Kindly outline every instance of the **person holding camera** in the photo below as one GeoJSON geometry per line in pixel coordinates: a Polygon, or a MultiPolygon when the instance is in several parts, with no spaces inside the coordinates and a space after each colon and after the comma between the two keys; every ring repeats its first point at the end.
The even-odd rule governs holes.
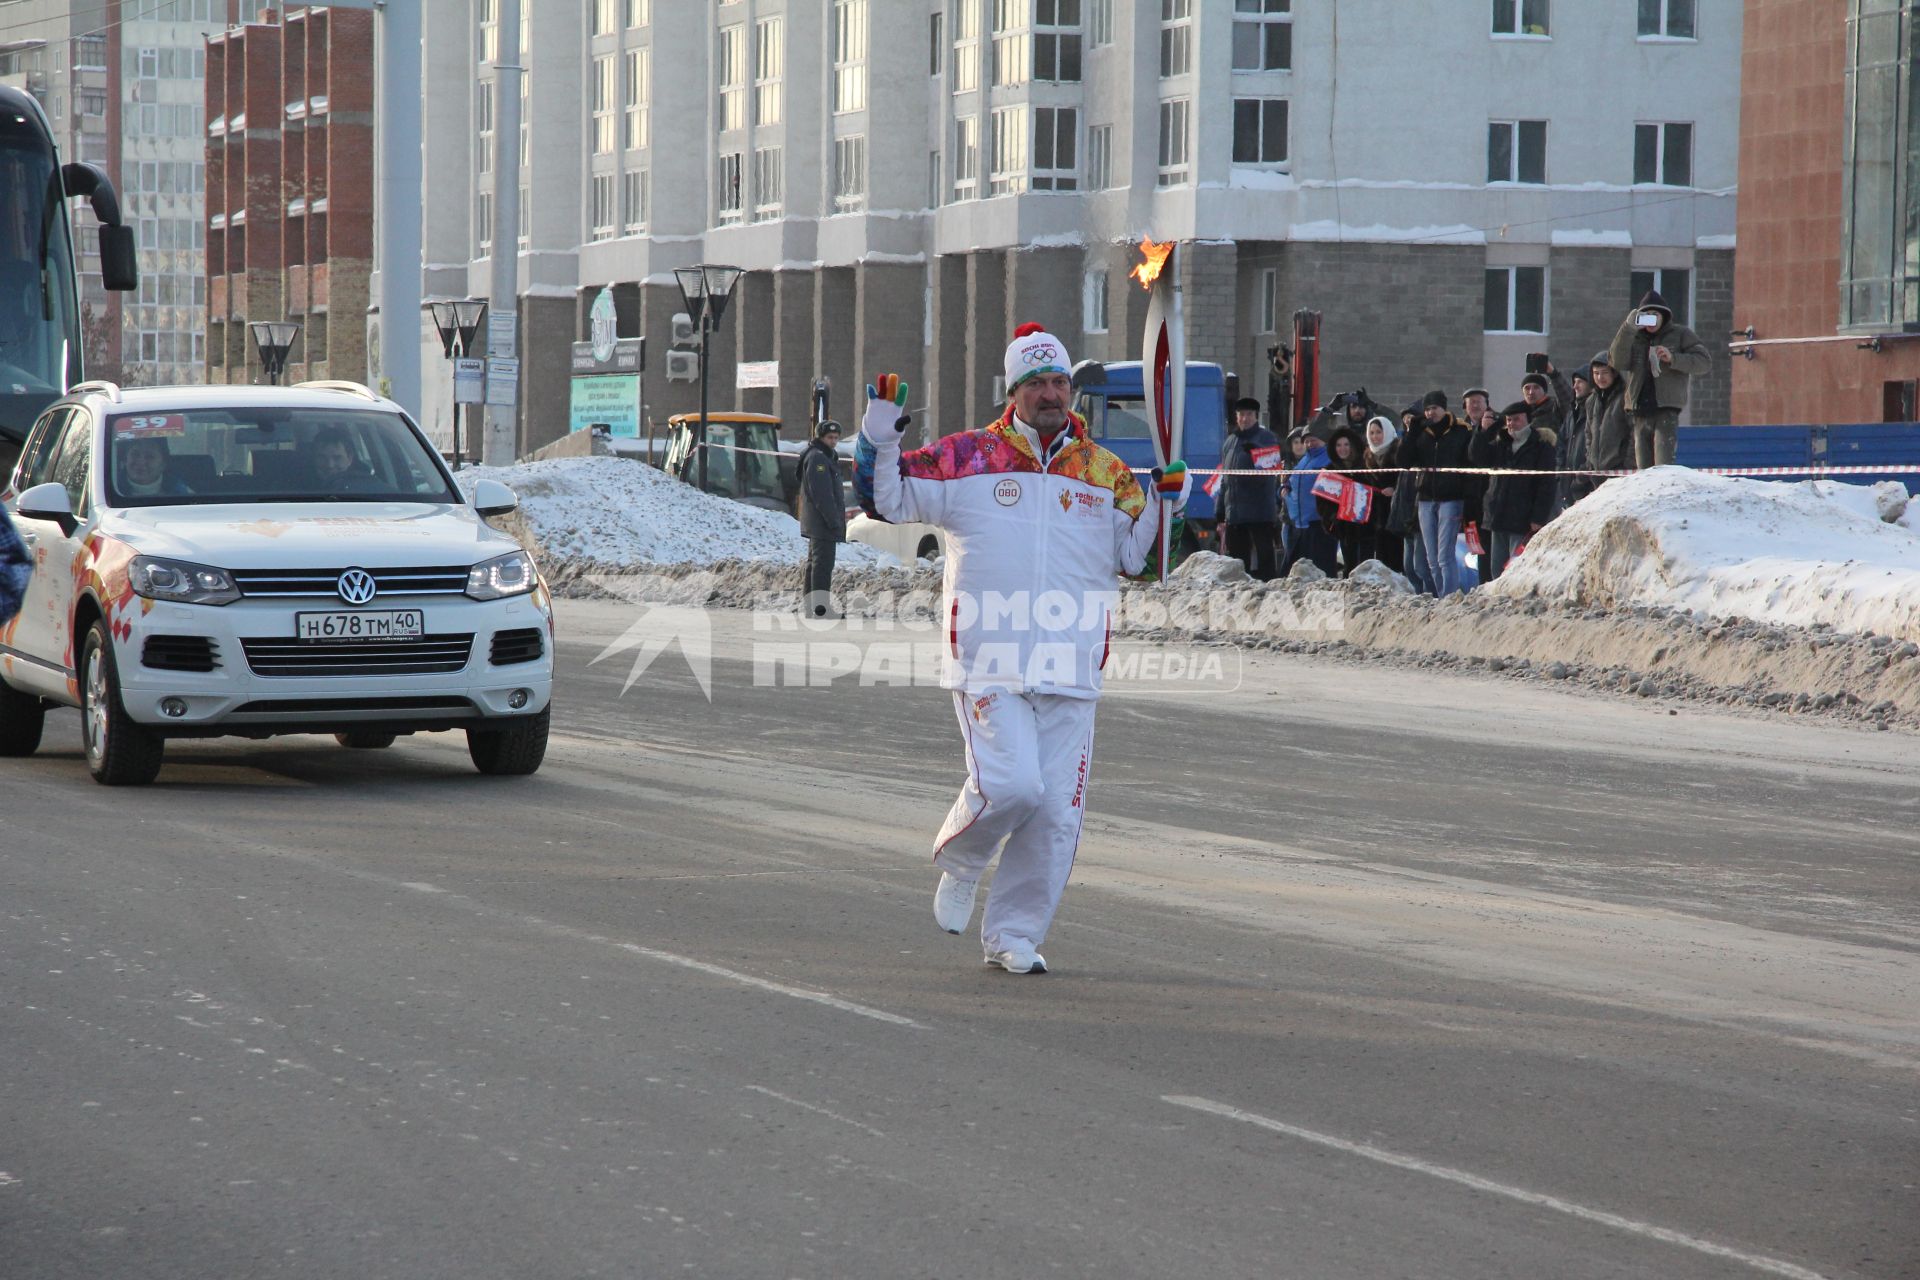
{"type": "Polygon", "coordinates": [[[1672,311],[1658,291],[1652,289],[1624,319],[1610,347],[1609,362],[1625,382],[1625,409],[1632,428],[1636,470],[1675,462],[1678,420],[1687,403],[1690,377],[1707,373],[1712,367],[1711,353],[1692,330],[1674,322],[1672,311]]]}
{"type": "MultiPolygon", "coordinates": [[[[1486,555],[1483,559],[1483,581],[1493,581],[1502,573],[1515,551],[1552,518],[1557,491],[1557,477],[1552,474],[1496,474],[1490,478],[1485,513],[1486,555]]],[[[1468,454],[1475,465],[1514,473],[1556,471],[1557,435],[1552,426],[1534,426],[1533,407],[1523,400],[1506,406],[1500,422],[1487,425],[1475,433],[1468,454]]]]}

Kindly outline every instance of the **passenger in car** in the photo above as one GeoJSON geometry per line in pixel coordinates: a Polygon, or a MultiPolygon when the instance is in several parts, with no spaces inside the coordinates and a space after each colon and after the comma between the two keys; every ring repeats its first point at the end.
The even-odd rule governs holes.
{"type": "Polygon", "coordinates": [[[164,438],[142,437],[125,442],[121,447],[119,483],[117,487],[127,496],[189,496],[194,492],[183,480],[167,474],[169,448],[164,438]]]}

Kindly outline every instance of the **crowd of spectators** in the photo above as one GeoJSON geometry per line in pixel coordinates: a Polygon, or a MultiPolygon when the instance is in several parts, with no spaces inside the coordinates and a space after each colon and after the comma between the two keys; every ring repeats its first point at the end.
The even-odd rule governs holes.
{"type": "Polygon", "coordinates": [[[1238,400],[1222,455],[1222,470],[1256,473],[1221,476],[1215,492],[1221,551],[1242,560],[1256,579],[1284,576],[1303,559],[1336,578],[1371,560],[1406,576],[1417,590],[1437,596],[1465,590],[1458,544],[1476,556],[1480,581],[1494,581],[1538,530],[1609,479],[1602,474],[1673,464],[1678,419],[1687,402],[1688,381],[1711,367],[1709,351],[1689,328],[1676,323],[1662,296],[1652,291],[1624,319],[1611,345],[1579,368],[1563,373],[1544,353],[1530,357],[1515,400],[1496,410],[1488,388],[1466,387],[1456,411],[1446,391],[1435,389],[1397,412],[1376,401],[1363,389],[1336,396],[1280,441],[1261,421],[1258,400],[1238,400]]]}

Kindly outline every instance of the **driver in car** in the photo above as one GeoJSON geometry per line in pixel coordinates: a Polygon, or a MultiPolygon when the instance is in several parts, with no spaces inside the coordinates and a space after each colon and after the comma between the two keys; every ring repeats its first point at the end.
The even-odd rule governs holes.
{"type": "Polygon", "coordinates": [[[170,453],[166,440],[155,437],[144,437],[126,442],[121,451],[121,471],[118,488],[128,496],[189,496],[193,491],[186,483],[166,473],[170,453]]]}
{"type": "Polygon", "coordinates": [[[373,488],[373,475],[357,462],[350,436],[345,429],[336,426],[324,428],[315,435],[311,448],[311,469],[316,486],[325,492],[356,492],[373,488]]]}

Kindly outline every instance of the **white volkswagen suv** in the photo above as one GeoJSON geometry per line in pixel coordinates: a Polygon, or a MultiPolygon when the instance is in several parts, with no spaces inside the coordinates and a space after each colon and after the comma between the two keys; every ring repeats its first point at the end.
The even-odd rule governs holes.
{"type": "Polygon", "coordinates": [[[467,503],[440,457],[398,406],[355,384],[128,389],[88,382],[48,409],[37,422],[1,495],[34,561],[23,610],[0,628],[0,757],[35,751],[49,707],[79,707],[88,767],[102,784],[147,784],[159,773],[166,738],[331,733],[347,748],[386,748],[401,734],[464,728],[474,766],[486,774],[529,774],[540,766],[549,733],[553,619],[548,593],[530,556],[481,518],[514,509],[511,490],[483,480],[467,503]]]}

